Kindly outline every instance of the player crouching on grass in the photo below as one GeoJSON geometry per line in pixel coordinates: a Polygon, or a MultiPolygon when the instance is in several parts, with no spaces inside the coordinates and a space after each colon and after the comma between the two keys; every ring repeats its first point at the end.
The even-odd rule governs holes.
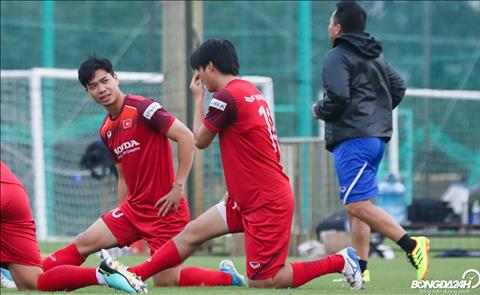
{"type": "Polygon", "coordinates": [[[115,261],[102,261],[99,268],[62,265],[54,267],[44,272],[41,267],[41,257],[36,235],[35,223],[33,219],[27,194],[23,185],[4,163],[0,161],[1,169],[0,174],[1,200],[0,213],[1,217],[0,258],[1,267],[9,270],[18,290],[61,291],[71,291],[83,287],[99,285],[107,285],[118,290],[130,293],[146,293],[146,286],[142,281],[122,267],[115,261]],[[120,273],[115,268],[122,269],[120,273]]]}
{"type": "MultiPolygon", "coordinates": [[[[191,131],[156,101],[141,96],[123,93],[119,85],[119,80],[110,61],[105,58],[91,57],[81,63],[78,72],[79,81],[94,101],[104,107],[107,113],[100,129],[100,134],[115,163],[118,173],[118,182],[117,197],[120,203],[118,207],[106,213],[87,229],[76,237],[72,244],[55,252],[44,260],[42,266],[45,270],[62,264],[81,265],[89,255],[103,248],[123,247],[143,238],[149,245],[152,254],[183,229],[190,220],[189,208],[184,193],[184,186],[192,165],[194,150],[193,135],[191,131]],[[177,142],[177,168],[175,173],[170,140],[177,142]]],[[[223,272],[199,268],[187,267],[183,268],[181,264],[176,264],[156,275],[153,279],[156,286],[184,286],[229,285],[231,276],[223,272]]],[[[103,257],[112,264],[112,268],[118,271],[124,271],[113,260],[109,260],[107,251],[102,251],[103,257]]]]}
{"type": "MultiPolygon", "coordinates": [[[[181,263],[191,255],[197,247],[207,240],[230,233],[245,232],[246,269],[250,287],[259,288],[281,288],[298,287],[317,277],[331,273],[341,273],[353,289],[360,289],[363,285],[356,251],[351,246],[336,254],[317,260],[286,263],[290,238],[294,208],[294,195],[288,179],[280,163],[280,152],[274,124],[267,104],[261,92],[250,82],[239,79],[239,65],[236,51],[233,44],[226,40],[211,39],[206,41],[190,55],[190,64],[197,72],[192,78],[190,86],[194,99],[195,108],[194,125],[195,145],[201,149],[208,147],[218,133],[223,166],[227,189],[227,198],[209,209],[187,225],[183,231],[166,243],[145,263],[128,269],[145,280],[158,272],[181,263]],[[206,117],[204,113],[204,84],[209,92],[214,93],[206,117]]],[[[220,266],[232,273],[232,280],[244,280],[233,267],[231,261],[224,261],[220,266]]]]}

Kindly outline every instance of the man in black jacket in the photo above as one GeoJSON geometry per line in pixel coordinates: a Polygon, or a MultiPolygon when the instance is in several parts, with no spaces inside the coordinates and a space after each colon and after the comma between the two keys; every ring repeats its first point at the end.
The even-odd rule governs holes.
{"type": "Polygon", "coordinates": [[[359,251],[361,271],[366,271],[369,250],[370,232],[371,228],[393,240],[404,250],[417,271],[417,280],[426,279],[428,268],[428,239],[424,237],[410,237],[398,223],[382,209],[371,203],[370,199],[379,195],[376,174],[384,152],[385,143],[389,141],[392,133],[392,110],[402,101],[406,88],[402,79],[383,57],[381,43],[374,37],[364,32],[367,16],[364,10],[357,3],[349,2],[337,2],[337,9],[333,12],[328,29],[329,38],[334,47],[325,55],[323,66],[323,84],[324,92],[323,99],[311,107],[314,118],[325,120],[325,137],[327,150],[332,151],[340,188],[340,197],[343,201],[350,220],[352,245],[359,251]]]}

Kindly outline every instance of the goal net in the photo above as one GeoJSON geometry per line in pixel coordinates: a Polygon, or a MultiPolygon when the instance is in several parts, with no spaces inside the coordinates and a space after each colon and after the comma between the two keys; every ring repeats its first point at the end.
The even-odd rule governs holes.
{"type": "MultiPolygon", "coordinates": [[[[79,84],[76,70],[35,68],[29,70],[1,70],[1,151],[2,159],[20,179],[27,188],[37,227],[38,240],[51,240],[70,238],[83,231],[104,213],[117,205],[115,194],[116,190],[116,178],[112,173],[99,180],[91,176],[91,171],[80,168],[80,161],[88,145],[99,139],[98,130],[106,113],[103,107],[95,103],[79,84]]],[[[161,102],[163,75],[158,73],[117,72],[123,91],[153,98],[161,102]]],[[[273,108],[273,86],[271,78],[259,76],[245,76],[262,90],[273,108]]]]}
{"type": "MultiPolygon", "coordinates": [[[[435,241],[431,243],[434,251],[450,250],[456,248],[479,251],[480,240],[479,231],[480,225],[478,213],[474,211],[480,199],[480,121],[478,117],[480,110],[480,91],[424,89],[408,89],[406,95],[396,114],[397,131],[396,136],[389,145],[388,156],[391,172],[397,170],[406,188],[406,206],[415,200],[451,200],[448,204],[455,214],[445,219],[436,221],[428,227],[412,228],[411,233],[427,234],[432,237],[438,235],[435,241]],[[463,187],[463,192],[469,193],[468,201],[463,202],[458,187],[463,187]],[[453,197],[445,197],[447,191],[453,187],[457,189],[453,197]],[[449,238],[460,235],[464,235],[462,242],[449,238]],[[444,225],[456,225],[461,226],[449,228],[444,225]]],[[[440,218],[441,212],[435,212],[436,217],[440,218]]],[[[429,223],[423,220],[416,223],[429,223]]]]}
{"type": "Polygon", "coordinates": [[[400,175],[407,186],[407,204],[414,198],[439,198],[451,183],[465,178],[468,186],[473,186],[480,181],[480,144],[478,112],[480,111],[480,91],[424,89],[408,89],[405,97],[394,115],[394,135],[388,149],[388,155],[389,171],[400,175]]]}

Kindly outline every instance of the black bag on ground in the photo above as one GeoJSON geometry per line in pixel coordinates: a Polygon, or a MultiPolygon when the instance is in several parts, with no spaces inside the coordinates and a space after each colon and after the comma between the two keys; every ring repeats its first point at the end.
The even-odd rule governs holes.
{"type": "Polygon", "coordinates": [[[86,149],[81,159],[80,164],[81,168],[87,169],[91,171],[91,176],[96,179],[101,179],[111,173],[118,177],[117,171],[114,162],[110,153],[107,148],[102,141],[98,139],[89,144],[86,149]]]}
{"type": "Polygon", "coordinates": [[[415,199],[408,208],[408,220],[413,223],[443,223],[447,222],[447,219],[453,215],[453,210],[449,207],[447,203],[440,200],[427,198],[420,199],[415,199]]]}
{"type": "Polygon", "coordinates": [[[323,231],[332,230],[343,231],[347,231],[347,228],[345,228],[345,224],[348,222],[347,217],[345,213],[336,213],[331,215],[319,223],[316,228],[316,232],[318,240],[320,240],[320,232],[323,231]]]}

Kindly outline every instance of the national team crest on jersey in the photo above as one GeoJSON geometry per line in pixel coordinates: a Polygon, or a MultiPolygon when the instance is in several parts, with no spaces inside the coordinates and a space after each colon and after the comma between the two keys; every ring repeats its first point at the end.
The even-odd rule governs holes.
{"type": "Polygon", "coordinates": [[[124,130],[127,129],[131,128],[133,125],[133,120],[130,118],[123,120],[122,123],[122,127],[124,130]]]}

